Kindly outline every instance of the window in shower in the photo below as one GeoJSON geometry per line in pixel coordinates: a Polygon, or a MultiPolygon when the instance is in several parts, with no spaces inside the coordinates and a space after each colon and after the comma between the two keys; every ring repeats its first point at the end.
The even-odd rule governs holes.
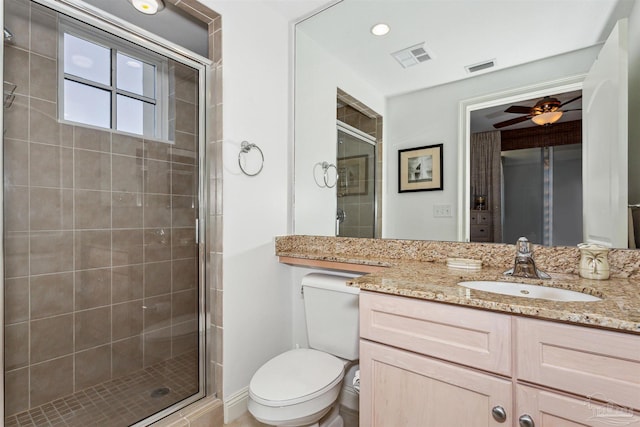
{"type": "Polygon", "coordinates": [[[167,60],[139,47],[127,43],[117,38],[70,23],[63,23],[60,27],[61,74],[60,114],[62,120],[79,123],[162,139],[168,139],[164,107],[167,91],[167,60]]]}

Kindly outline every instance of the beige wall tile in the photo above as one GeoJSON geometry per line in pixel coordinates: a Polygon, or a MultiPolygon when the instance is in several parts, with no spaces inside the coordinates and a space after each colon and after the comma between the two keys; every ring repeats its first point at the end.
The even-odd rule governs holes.
{"type": "Polygon", "coordinates": [[[29,193],[30,199],[30,211],[29,215],[30,223],[30,229],[33,231],[48,230],[64,230],[73,228],[73,190],[65,190],[45,188],[31,188],[29,193]]]}
{"type": "Polygon", "coordinates": [[[5,186],[24,185],[28,185],[29,173],[29,169],[27,168],[29,156],[29,145],[23,141],[15,140],[4,138],[4,180],[5,186]]]}
{"type": "Polygon", "coordinates": [[[18,48],[18,47],[5,44],[4,47],[4,80],[17,85],[15,92],[16,94],[29,95],[29,73],[25,72],[29,66],[29,54],[26,50],[18,48]]]}
{"type": "Polygon", "coordinates": [[[75,189],[102,190],[111,190],[111,154],[105,153],[82,150],[75,150],[74,165],[75,189]]]}
{"type": "Polygon", "coordinates": [[[160,142],[147,140],[144,140],[144,158],[147,159],[162,160],[166,161],[170,160],[170,152],[172,145],[164,142],[160,142]]]}
{"type": "Polygon", "coordinates": [[[111,378],[111,345],[106,345],[79,352],[75,354],[75,390],[81,390],[108,380],[111,378]]]}
{"type": "Polygon", "coordinates": [[[176,117],[175,130],[195,134],[197,131],[197,111],[195,103],[185,102],[176,98],[175,104],[176,112],[176,117]]]}
{"type": "Polygon", "coordinates": [[[171,180],[171,193],[174,195],[193,195],[197,194],[198,170],[196,167],[177,163],[172,163],[171,180]]]}
{"type": "Polygon", "coordinates": [[[4,402],[5,406],[5,414],[11,414],[18,413],[28,409],[29,399],[29,367],[17,370],[5,372],[4,378],[5,392],[5,398],[4,402]]]}
{"type": "Polygon", "coordinates": [[[143,302],[141,299],[120,304],[116,304],[112,306],[113,322],[113,341],[140,335],[143,331],[143,314],[145,310],[143,306],[143,302]]]}
{"type": "Polygon", "coordinates": [[[170,194],[171,163],[167,162],[151,160],[145,160],[144,187],[145,193],[170,194]]]}
{"type": "Polygon", "coordinates": [[[170,326],[165,328],[156,330],[149,333],[145,333],[143,337],[144,341],[144,365],[145,367],[153,365],[161,361],[169,359],[171,356],[171,330],[170,326]]]}
{"type": "Polygon", "coordinates": [[[29,335],[29,322],[23,322],[10,325],[4,326],[4,339],[5,355],[4,362],[6,370],[12,370],[28,366],[29,360],[29,341],[27,338],[29,335]]]}
{"type": "Polygon", "coordinates": [[[75,231],[75,268],[78,270],[83,270],[95,268],[107,267],[111,266],[111,230],[100,230],[98,231],[75,231]]]}
{"type": "Polygon", "coordinates": [[[5,205],[12,207],[9,209],[5,209],[4,218],[4,224],[5,230],[17,232],[22,231],[28,231],[29,227],[29,194],[28,187],[5,186],[4,193],[5,205]]]}
{"type": "Polygon", "coordinates": [[[196,277],[197,269],[196,258],[189,259],[173,260],[172,263],[172,289],[174,292],[182,290],[195,289],[197,288],[197,282],[196,277]]]}
{"type": "Polygon", "coordinates": [[[4,0],[5,10],[4,25],[11,29],[11,30],[14,35],[14,45],[25,49],[29,49],[30,39],[30,8],[28,3],[15,0],[4,0]]]}
{"type": "Polygon", "coordinates": [[[4,311],[5,324],[11,324],[29,320],[29,279],[25,277],[20,278],[8,279],[4,279],[4,296],[5,300],[4,311]]]}
{"type": "Polygon", "coordinates": [[[157,229],[146,229],[144,232],[144,254],[146,262],[157,262],[171,259],[171,233],[169,228],[159,228],[157,229]]]}
{"type": "Polygon", "coordinates": [[[171,292],[171,262],[169,261],[162,262],[146,263],[144,266],[144,297],[150,297],[171,292]]]}
{"type": "Polygon", "coordinates": [[[195,258],[197,254],[197,247],[195,243],[195,228],[192,227],[188,228],[172,228],[172,259],[195,258]]]}
{"type": "Polygon", "coordinates": [[[16,95],[11,107],[8,109],[4,109],[4,138],[23,140],[26,141],[29,133],[29,121],[24,119],[29,116],[28,99],[26,96],[16,95]]]}
{"type": "Polygon", "coordinates": [[[172,227],[193,227],[195,223],[197,203],[198,205],[197,197],[193,196],[174,196],[172,198],[171,208],[172,212],[172,227]]]}
{"type": "Polygon", "coordinates": [[[48,11],[42,10],[45,8],[32,7],[31,18],[31,51],[52,58],[57,58],[58,37],[57,28],[57,19],[48,11]]]}
{"type": "Polygon", "coordinates": [[[111,193],[105,191],[83,190],[74,190],[75,206],[75,229],[102,229],[111,227],[111,193]]]}
{"type": "MultiPolygon", "coordinates": [[[[57,111],[57,106],[55,102],[32,98],[30,99],[29,120],[29,136],[31,142],[47,143],[56,145],[60,143],[60,131],[61,127],[58,122],[57,111]]],[[[16,107],[14,106],[9,110],[13,110],[16,107]]],[[[27,117],[26,113],[22,118],[27,117]]]]}
{"type": "Polygon", "coordinates": [[[29,275],[29,233],[25,232],[7,232],[4,239],[4,256],[5,278],[25,276],[29,275]]]}
{"type": "Polygon", "coordinates": [[[170,195],[144,194],[144,227],[171,227],[171,199],[170,195]]]}
{"type": "Polygon", "coordinates": [[[29,146],[30,156],[29,173],[31,186],[37,186],[59,188],[71,188],[73,185],[73,150],[54,145],[31,143],[29,146]]]}
{"type": "Polygon", "coordinates": [[[106,152],[111,152],[111,132],[104,130],[95,129],[81,126],[74,126],[74,147],[76,148],[106,152]]]}
{"type": "Polygon", "coordinates": [[[192,321],[196,319],[197,307],[197,293],[195,289],[176,292],[171,293],[172,303],[172,322],[181,322],[192,321]]]}
{"type": "Polygon", "coordinates": [[[136,193],[112,192],[112,227],[116,229],[121,228],[141,228],[143,225],[143,196],[142,192],[136,193]]]}
{"type": "Polygon", "coordinates": [[[196,321],[189,321],[172,325],[172,356],[175,357],[182,354],[190,352],[196,352],[198,349],[198,327],[196,321]]]}
{"type": "MultiPolygon", "coordinates": [[[[144,332],[147,333],[162,328],[170,327],[171,321],[171,296],[169,295],[156,296],[158,297],[145,298],[144,303],[145,308],[144,311],[144,332]]],[[[169,330],[166,339],[170,342],[170,332],[169,330]]]]}
{"type": "Polygon", "coordinates": [[[79,351],[111,342],[111,307],[103,307],[79,312],[75,312],[75,351],[79,351]]]}
{"type": "Polygon", "coordinates": [[[113,267],[112,299],[113,303],[117,303],[140,299],[143,297],[143,264],[120,267],[113,267]]]}
{"type": "Polygon", "coordinates": [[[127,230],[112,230],[112,237],[113,246],[112,251],[112,262],[114,266],[137,264],[142,263],[143,259],[143,229],[129,229],[127,230]]]}
{"type": "Polygon", "coordinates": [[[139,335],[134,337],[112,343],[112,361],[113,377],[116,378],[143,368],[143,357],[142,336],[139,335]]]}
{"type": "Polygon", "coordinates": [[[56,231],[46,232],[30,232],[30,272],[32,275],[63,272],[72,270],[74,265],[72,256],[73,252],[73,232],[69,231],[56,231]]]}
{"type": "Polygon", "coordinates": [[[57,102],[57,61],[37,54],[31,53],[30,58],[29,76],[30,80],[30,96],[48,101],[57,102]]]}
{"type": "Polygon", "coordinates": [[[73,391],[73,356],[70,355],[65,357],[34,365],[30,367],[30,398],[31,406],[34,407],[67,395],[73,391]]]}
{"type": "Polygon", "coordinates": [[[31,321],[30,328],[30,363],[37,363],[69,354],[73,353],[73,314],[64,315],[38,320],[31,321]]]}
{"type": "Polygon", "coordinates": [[[75,310],[82,310],[111,304],[111,268],[103,268],[101,269],[84,270],[75,272],[75,310]]]}
{"type": "Polygon", "coordinates": [[[134,157],[114,155],[112,157],[112,191],[142,192],[143,188],[143,183],[142,179],[143,175],[142,159],[134,157]]]}
{"type": "Polygon", "coordinates": [[[116,133],[112,133],[112,154],[119,154],[141,158],[143,157],[143,139],[138,137],[116,133]]]}
{"type": "Polygon", "coordinates": [[[74,283],[73,272],[32,276],[30,280],[30,307],[31,319],[38,319],[63,314],[71,313],[73,310],[74,283]]]}

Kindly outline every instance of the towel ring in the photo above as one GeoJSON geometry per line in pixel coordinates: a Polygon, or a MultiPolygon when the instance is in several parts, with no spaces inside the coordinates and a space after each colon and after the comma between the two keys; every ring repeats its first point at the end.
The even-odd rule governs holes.
{"type": "Polygon", "coordinates": [[[238,155],[238,164],[242,172],[246,175],[252,177],[258,175],[262,171],[264,164],[264,155],[261,149],[257,145],[253,143],[249,143],[248,141],[241,141],[241,147],[240,151],[238,155]],[[242,155],[250,152],[254,147],[259,153],[261,157],[261,163],[259,169],[253,173],[247,172],[244,168],[242,164],[242,155]]]}
{"type": "Polygon", "coordinates": [[[323,161],[324,162],[319,162],[314,165],[313,174],[314,180],[319,187],[324,188],[333,188],[337,185],[338,177],[338,170],[335,164],[333,164],[323,161]],[[328,172],[330,168],[335,168],[336,176],[333,184],[331,185],[329,184],[330,180],[328,172]],[[318,180],[316,176],[316,170],[319,165],[322,169],[323,173],[323,179],[324,185],[320,182],[318,180]]]}

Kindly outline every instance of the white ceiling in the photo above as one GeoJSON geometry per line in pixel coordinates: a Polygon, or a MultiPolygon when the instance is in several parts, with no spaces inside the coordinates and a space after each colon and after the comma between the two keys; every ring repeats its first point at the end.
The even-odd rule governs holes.
{"type": "Polygon", "coordinates": [[[346,64],[385,96],[397,95],[470,77],[464,67],[494,59],[497,66],[474,75],[514,66],[598,44],[604,40],[617,19],[628,15],[634,0],[382,0],[344,0],[297,25],[297,30],[305,32],[346,64]],[[405,69],[389,54],[425,41],[425,48],[432,56],[433,60],[405,69]],[[368,30],[378,22],[388,23],[391,28],[390,34],[380,37],[373,36],[368,30]]]}

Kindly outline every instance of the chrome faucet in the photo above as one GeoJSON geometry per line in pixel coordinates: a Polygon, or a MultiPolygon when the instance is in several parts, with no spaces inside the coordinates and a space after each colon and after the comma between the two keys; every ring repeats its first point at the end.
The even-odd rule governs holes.
{"type": "Polygon", "coordinates": [[[548,279],[552,278],[548,274],[541,271],[536,268],[533,258],[533,254],[531,244],[526,237],[520,237],[516,243],[516,254],[513,268],[504,272],[504,275],[515,277],[548,279]]]}

